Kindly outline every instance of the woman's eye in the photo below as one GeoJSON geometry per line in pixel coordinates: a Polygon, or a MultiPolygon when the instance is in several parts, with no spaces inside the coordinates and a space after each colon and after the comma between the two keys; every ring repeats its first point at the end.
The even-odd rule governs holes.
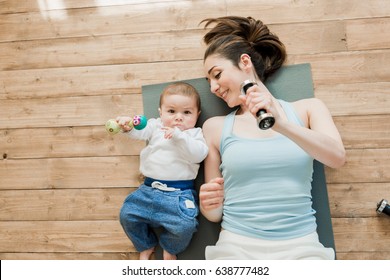
{"type": "Polygon", "coordinates": [[[219,79],[221,75],[221,72],[218,72],[215,76],[216,79],[219,79]]]}

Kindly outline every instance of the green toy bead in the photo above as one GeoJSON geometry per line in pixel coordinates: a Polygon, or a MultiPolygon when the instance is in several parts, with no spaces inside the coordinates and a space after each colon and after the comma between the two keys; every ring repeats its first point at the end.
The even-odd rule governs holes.
{"type": "Polygon", "coordinates": [[[118,123],[113,119],[111,119],[106,122],[105,127],[106,130],[109,134],[114,135],[118,133],[121,129],[118,123]]]}

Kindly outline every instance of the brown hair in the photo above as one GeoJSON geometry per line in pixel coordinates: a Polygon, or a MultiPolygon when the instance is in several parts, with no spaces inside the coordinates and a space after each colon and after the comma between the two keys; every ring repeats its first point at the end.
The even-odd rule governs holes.
{"type": "Polygon", "coordinates": [[[196,100],[196,103],[198,111],[201,111],[201,101],[200,96],[197,90],[191,85],[187,83],[183,82],[175,82],[166,86],[160,96],[160,100],[159,107],[161,107],[163,100],[164,97],[168,95],[181,95],[193,98],[196,100]]]}
{"type": "Polygon", "coordinates": [[[286,58],[286,50],[284,45],[277,36],[271,33],[266,25],[262,22],[249,17],[225,16],[227,17],[212,18],[206,19],[200,22],[205,24],[205,29],[211,24],[216,24],[203,38],[204,42],[208,45],[204,55],[204,60],[212,54],[216,54],[231,60],[234,65],[238,67],[241,55],[245,53],[250,56],[256,72],[260,80],[264,82],[265,80],[282,66],[286,58]]]}

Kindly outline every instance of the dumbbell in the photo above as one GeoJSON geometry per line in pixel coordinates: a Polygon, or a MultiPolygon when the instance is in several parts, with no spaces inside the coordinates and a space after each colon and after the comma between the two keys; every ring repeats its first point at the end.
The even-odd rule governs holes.
{"type": "Polygon", "coordinates": [[[385,213],[385,214],[390,216],[390,205],[389,205],[387,200],[383,199],[378,203],[377,202],[377,207],[376,212],[380,214],[381,213],[385,213]]]}
{"type": "MultiPolygon", "coordinates": [[[[261,109],[256,113],[258,125],[260,129],[265,130],[270,128],[274,125],[275,121],[275,120],[272,114],[267,112],[265,109],[261,109]]],[[[240,89],[241,87],[241,93],[245,95],[247,90],[251,87],[256,84],[256,83],[250,80],[246,80],[241,84],[240,89]]]]}

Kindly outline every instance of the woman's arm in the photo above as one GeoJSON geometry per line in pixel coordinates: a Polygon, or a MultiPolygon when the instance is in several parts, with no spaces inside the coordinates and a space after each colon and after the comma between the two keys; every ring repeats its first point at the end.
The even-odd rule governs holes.
{"type": "Polygon", "coordinates": [[[315,159],[332,168],[338,168],[345,164],[346,156],[345,150],[339,133],[334,123],[331,115],[328,109],[322,101],[314,98],[297,101],[293,104],[296,110],[307,127],[303,127],[293,124],[287,120],[280,118],[276,121],[273,129],[291,139],[315,159]]]}
{"type": "Polygon", "coordinates": [[[209,220],[213,222],[220,222],[222,218],[223,203],[224,197],[224,188],[222,175],[219,168],[221,161],[219,146],[222,131],[223,119],[221,116],[207,120],[204,124],[203,131],[206,142],[209,148],[209,152],[204,162],[205,183],[200,188],[199,196],[201,213],[209,220]]]}
{"type": "Polygon", "coordinates": [[[331,115],[328,109],[321,100],[314,98],[300,100],[293,103],[294,108],[301,118],[305,125],[305,127],[289,122],[281,113],[281,107],[277,101],[263,84],[260,83],[249,88],[246,95],[240,97],[243,101],[251,113],[255,116],[257,111],[262,108],[266,110],[275,117],[275,123],[272,129],[286,136],[296,143],[315,159],[330,167],[334,168],[341,167],[345,162],[345,150],[339,133],[334,123],[331,115]]]}

